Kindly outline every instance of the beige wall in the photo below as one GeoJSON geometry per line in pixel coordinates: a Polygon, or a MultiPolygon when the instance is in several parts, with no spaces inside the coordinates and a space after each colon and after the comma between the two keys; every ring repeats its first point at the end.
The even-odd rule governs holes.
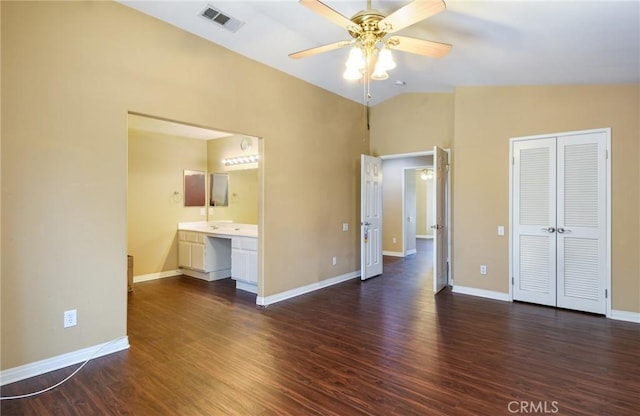
{"type": "Polygon", "coordinates": [[[264,297],[359,269],[358,243],[359,155],[368,151],[369,143],[361,106],[243,57],[114,2],[1,2],[2,40],[2,295],[1,369],[6,369],[102,343],[126,334],[126,261],[127,113],[131,111],[224,131],[241,132],[264,139],[263,166],[264,193],[260,241],[264,274],[260,295],[264,297]],[[72,308],[78,308],[78,327],[62,329],[62,311],[72,308]],[[342,221],[351,223],[350,232],[341,232],[342,221]],[[338,265],[330,265],[333,255],[338,256],[338,265]]]}
{"type": "Polygon", "coordinates": [[[497,225],[504,225],[508,236],[509,208],[509,139],[515,137],[608,127],[612,127],[612,309],[640,312],[640,219],[638,215],[640,208],[640,85],[598,85],[593,86],[517,87],[476,87],[460,88],[444,102],[456,105],[448,117],[455,125],[455,138],[446,142],[438,132],[447,130],[420,120],[421,114],[427,118],[429,107],[423,103],[433,102],[433,94],[424,94],[424,98],[411,94],[400,96],[372,108],[372,146],[382,155],[429,149],[433,145],[452,148],[452,204],[453,276],[457,285],[508,293],[508,237],[497,237],[497,225]],[[416,144],[415,138],[424,127],[425,144],[416,144]],[[479,274],[479,264],[488,265],[488,274],[484,277],[479,274]]]}
{"type": "Polygon", "coordinates": [[[409,153],[432,150],[436,145],[445,149],[452,147],[454,120],[454,93],[440,93],[418,94],[412,93],[399,95],[371,108],[371,151],[374,156],[409,153]]]}
{"type": "Polygon", "coordinates": [[[259,208],[258,168],[254,166],[250,169],[243,169],[237,170],[237,166],[227,167],[222,163],[222,159],[249,155],[258,154],[259,143],[257,138],[238,135],[207,141],[208,169],[209,173],[224,173],[229,175],[229,207],[213,207],[213,214],[208,215],[208,220],[230,220],[237,223],[258,224],[259,208]],[[243,139],[250,140],[251,148],[243,152],[240,146],[243,139]]]}
{"type": "Polygon", "coordinates": [[[404,253],[405,249],[402,230],[404,217],[403,212],[403,180],[405,168],[427,166],[432,165],[433,160],[432,156],[418,156],[383,160],[383,250],[389,252],[404,253]],[[397,243],[392,243],[395,237],[397,243]]]}
{"type": "Polygon", "coordinates": [[[134,275],[138,276],[177,269],[177,222],[206,220],[206,214],[201,216],[201,211],[204,207],[185,207],[183,196],[183,170],[207,171],[207,141],[133,130],[129,130],[128,151],[127,225],[127,252],[134,257],[134,275]]]}
{"type": "Polygon", "coordinates": [[[640,164],[640,86],[636,85],[596,86],[518,87],[474,87],[457,89],[455,101],[455,144],[453,152],[453,272],[456,285],[508,292],[508,238],[495,235],[497,225],[509,225],[509,139],[515,137],[608,127],[612,127],[612,309],[640,312],[640,270],[637,259],[640,252],[640,228],[638,219],[640,187],[638,171],[640,164]],[[487,264],[488,274],[484,277],[479,274],[479,264],[487,264]]]}

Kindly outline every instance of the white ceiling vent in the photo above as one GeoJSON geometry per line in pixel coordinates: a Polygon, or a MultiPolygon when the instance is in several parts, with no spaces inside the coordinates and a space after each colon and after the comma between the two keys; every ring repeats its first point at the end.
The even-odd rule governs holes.
{"type": "Polygon", "coordinates": [[[232,32],[236,32],[244,23],[244,22],[225,14],[219,10],[210,5],[206,5],[208,6],[199,14],[204,18],[232,32]]]}

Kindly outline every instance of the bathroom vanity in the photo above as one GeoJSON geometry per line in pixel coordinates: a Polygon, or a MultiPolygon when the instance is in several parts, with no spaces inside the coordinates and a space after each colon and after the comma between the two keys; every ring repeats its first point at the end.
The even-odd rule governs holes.
{"type": "Polygon", "coordinates": [[[209,281],[217,280],[230,277],[236,281],[236,288],[257,294],[258,262],[257,225],[249,224],[240,224],[221,221],[203,222],[187,222],[178,224],[178,263],[184,274],[193,277],[209,281]]]}

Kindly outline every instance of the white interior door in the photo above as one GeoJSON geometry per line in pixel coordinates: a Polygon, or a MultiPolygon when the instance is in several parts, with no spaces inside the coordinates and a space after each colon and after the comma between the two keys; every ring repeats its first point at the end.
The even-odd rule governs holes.
{"type": "Polygon", "coordinates": [[[371,277],[379,275],[383,273],[382,250],[382,159],[365,155],[361,155],[361,279],[365,280],[371,277]]]}
{"type": "Polygon", "coordinates": [[[514,142],[513,147],[513,254],[514,280],[513,299],[551,306],[556,306],[556,138],[547,138],[514,142]]]}
{"type": "Polygon", "coordinates": [[[434,204],[432,224],[433,236],[433,276],[434,292],[438,292],[448,284],[447,260],[448,256],[448,245],[446,236],[448,235],[448,221],[446,217],[447,212],[446,205],[446,188],[448,157],[448,153],[442,149],[436,146],[434,149],[434,154],[433,158],[434,162],[433,190],[432,199],[434,204]]]}
{"type": "Polygon", "coordinates": [[[560,307],[602,314],[606,313],[605,283],[606,265],[606,134],[602,132],[564,136],[558,139],[558,157],[557,260],[557,306],[560,307]]]}

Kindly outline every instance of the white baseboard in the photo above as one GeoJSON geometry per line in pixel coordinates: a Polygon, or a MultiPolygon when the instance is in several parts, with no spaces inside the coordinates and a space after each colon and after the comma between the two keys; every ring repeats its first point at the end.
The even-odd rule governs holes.
{"type": "Polygon", "coordinates": [[[416,238],[421,239],[433,239],[433,235],[416,235],[416,238]]]}
{"type": "Polygon", "coordinates": [[[79,350],[57,356],[47,359],[0,371],[0,385],[4,385],[40,375],[86,361],[88,359],[96,358],[123,350],[129,348],[128,336],[124,336],[108,342],[79,350]]]}
{"type": "Polygon", "coordinates": [[[186,269],[180,269],[180,273],[190,277],[196,278],[207,281],[211,282],[212,281],[224,279],[231,277],[231,269],[223,269],[215,271],[209,272],[202,272],[184,268],[186,269]]]}
{"type": "Polygon", "coordinates": [[[611,313],[609,317],[611,319],[624,321],[636,323],[640,323],[640,313],[636,312],[632,312],[619,310],[611,310],[611,313]]]}
{"type": "Polygon", "coordinates": [[[170,270],[161,272],[135,276],[133,278],[133,282],[136,283],[164,278],[176,276],[183,274],[181,270],[170,270]]]}
{"type": "Polygon", "coordinates": [[[508,293],[487,290],[469,287],[458,286],[454,285],[452,289],[452,293],[457,293],[475,296],[497,300],[504,301],[510,301],[508,293]]]}
{"type": "Polygon", "coordinates": [[[409,249],[411,250],[407,250],[406,255],[407,256],[412,255],[417,253],[417,249],[409,249]]]}
{"type": "Polygon", "coordinates": [[[360,271],[356,271],[328,279],[327,279],[311,284],[266,297],[262,297],[258,296],[256,299],[256,304],[263,306],[267,306],[278,302],[328,287],[337,284],[359,277],[361,275],[360,271]]]}
{"type": "Polygon", "coordinates": [[[257,284],[236,280],[235,282],[236,286],[236,290],[237,289],[249,292],[255,294],[257,294],[257,284]]]}
{"type": "Polygon", "coordinates": [[[383,255],[395,257],[404,257],[404,254],[401,252],[383,251],[383,255]]]}

